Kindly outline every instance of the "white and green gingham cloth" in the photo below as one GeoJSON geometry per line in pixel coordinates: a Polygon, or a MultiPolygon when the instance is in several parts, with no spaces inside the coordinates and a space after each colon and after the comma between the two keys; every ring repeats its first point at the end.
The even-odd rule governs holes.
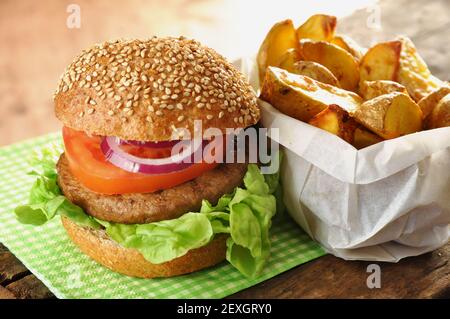
{"type": "Polygon", "coordinates": [[[59,298],[221,298],[261,282],[298,265],[319,257],[325,254],[324,250],[307,236],[293,221],[285,220],[274,224],[271,230],[272,246],[270,260],[261,276],[252,280],[246,278],[226,262],[211,268],[191,274],[171,278],[155,279],[138,279],[115,273],[93,261],[88,257],[80,252],[67,236],[59,218],[55,218],[43,226],[36,227],[22,224],[16,221],[13,211],[16,206],[27,201],[30,188],[35,177],[26,174],[29,170],[27,159],[31,151],[52,143],[60,141],[60,133],[54,133],[12,145],[0,148],[0,241],[59,298]]]}

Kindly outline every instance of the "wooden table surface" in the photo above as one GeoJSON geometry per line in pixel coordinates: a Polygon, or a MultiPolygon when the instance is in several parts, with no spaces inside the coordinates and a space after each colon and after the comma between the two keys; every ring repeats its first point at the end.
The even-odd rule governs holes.
{"type": "MultiPolygon", "coordinates": [[[[448,40],[450,0],[423,1],[419,0],[380,1],[376,7],[371,0],[338,2],[331,0],[317,2],[313,7],[310,2],[279,0],[268,3],[262,1],[214,0],[196,0],[114,1],[100,0],[93,2],[78,0],[81,10],[81,29],[69,29],[65,26],[67,15],[66,2],[54,0],[44,1],[0,1],[0,69],[0,146],[59,129],[61,124],[54,118],[51,97],[59,76],[64,68],[81,49],[95,42],[118,37],[147,37],[153,34],[162,35],[184,35],[197,38],[231,59],[254,52],[271,24],[284,18],[292,18],[297,24],[313,13],[322,12],[346,17],[338,20],[338,31],[351,36],[362,45],[367,46],[375,42],[392,39],[396,34],[406,34],[411,38],[435,75],[444,80],[449,80],[450,60],[450,44],[448,40]],[[381,29],[373,25],[373,17],[378,11],[381,15],[381,29]]],[[[408,258],[396,264],[381,263],[381,289],[368,289],[366,283],[368,262],[350,262],[328,255],[293,269],[260,284],[231,296],[237,298],[327,298],[331,297],[354,298],[450,298],[450,243],[438,250],[421,256],[408,258]]],[[[54,298],[51,292],[12,255],[5,247],[0,245],[0,298],[54,298]]]]}

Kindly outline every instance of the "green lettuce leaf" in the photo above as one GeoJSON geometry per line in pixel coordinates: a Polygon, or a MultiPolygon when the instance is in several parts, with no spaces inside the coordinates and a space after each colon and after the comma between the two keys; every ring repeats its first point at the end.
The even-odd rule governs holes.
{"type": "Polygon", "coordinates": [[[44,224],[56,215],[61,215],[69,218],[78,224],[97,229],[101,226],[94,218],[88,215],[78,206],[70,202],[61,192],[57,182],[56,161],[59,155],[57,149],[57,145],[43,149],[40,153],[34,152],[29,160],[29,164],[33,168],[29,174],[38,176],[30,191],[28,205],[23,205],[16,207],[15,212],[17,219],[22,223],[38,226],[44,224]]]}
{"type": "Polygon", "coordinates": [[[37,226],[44,224],[57,215],[64,216],[81,226],[95,228],[103,228],[111,239],[125,247],[137,249],[146,259],[155,264],[163,263],[184,255],[190,250],[201,247],[207,244],[213,239],[215,234],[223,233],[231,235],[227,241],[227,260],[244,275],[252,278],[257,276],[262,270],[270,255],[270,238],[269,233],[272,218],[280,207],[274,195],[280,196],[279,174],[263,175],[257,165],[249,164],[248,169],[244,177],[244,188],[237,187],[232,193],[223,195],[214,206],[204,199],[199,212],[189,212],[176,219],[168,220],[146,224],[138,224],[130,225],[108,222],[94,218],[86,214],[82,208],[73,204],[63,196],[57,182],[57,176],[55,165],[57,154],[54,149],[45,149],[39,154],[34,154],[30,162],[32,166],[32,172],[37,178],[30,191],[29,201],[27,205],[18,206],[15,210],[16,217],[20,222],[37,226]]]}

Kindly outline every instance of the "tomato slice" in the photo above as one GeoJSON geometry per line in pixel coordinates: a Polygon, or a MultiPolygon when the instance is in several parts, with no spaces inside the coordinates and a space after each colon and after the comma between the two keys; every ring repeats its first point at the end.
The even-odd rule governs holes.
{"type": "MultiPolygon", "coordinates": [[[[106,160],[100,148],[101,137],[97,136],[89,136],[83,132],[74,130],[64,126],[62,131],[65,149],[65,153],[69,163],[69,167],[73,175],[86,187],[95,192],[105,194],[148,193],[170,188],[196,178],[205,172],[216,167],[219,163],[210,163],[202,162],[193,164],[187,168],[182,170],[166,174],[158,174],[152,175],[129,172],[115,166],[106,160]]],[[[168,150],[162,149],[152,149],[135,146],[125,145],[126,150],[135,155],[150,158],[166,157],[168,150]]]]}

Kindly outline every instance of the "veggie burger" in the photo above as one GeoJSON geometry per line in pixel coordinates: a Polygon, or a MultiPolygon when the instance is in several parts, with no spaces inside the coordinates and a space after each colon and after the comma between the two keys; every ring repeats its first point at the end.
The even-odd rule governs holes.
{"type": "Polygon", "coordinates": [[[86,254],[99,263],[119,273],[144,278],[176,276],[212,266],[226,259],[243,274],[250,277],[258,276],[269,256],[270,244],[269,230],[276,207],[275,193],[279,185],[277,176],[262,175],[257,164],[208,160],[205,149],[212,146],[213,154],[223,154],[226,143],[217,143],[217,137],[196,139],[195,121],[201,121],[203,131],[213,128],[225,137],[227,128],[244,129],[257,123],[260,117],[255,94],[242,75],[219,54],[196,41],[183,38],[153,38],[146,40],[123,40],[104,43],[83,51],[67,68],[62,76],[54,97],[56,117],[63,122],[64,151],[61,155],[57,146],[50,146],[32,157],[33,174],[38,176],[32,188],[28,204],[17,207],[15,211],[18,220],[26,224],[41,225],[58,215],[72,241],[86,254]],[[192,158],[199,152],[203,154],[199,161],[192,158]]]}

